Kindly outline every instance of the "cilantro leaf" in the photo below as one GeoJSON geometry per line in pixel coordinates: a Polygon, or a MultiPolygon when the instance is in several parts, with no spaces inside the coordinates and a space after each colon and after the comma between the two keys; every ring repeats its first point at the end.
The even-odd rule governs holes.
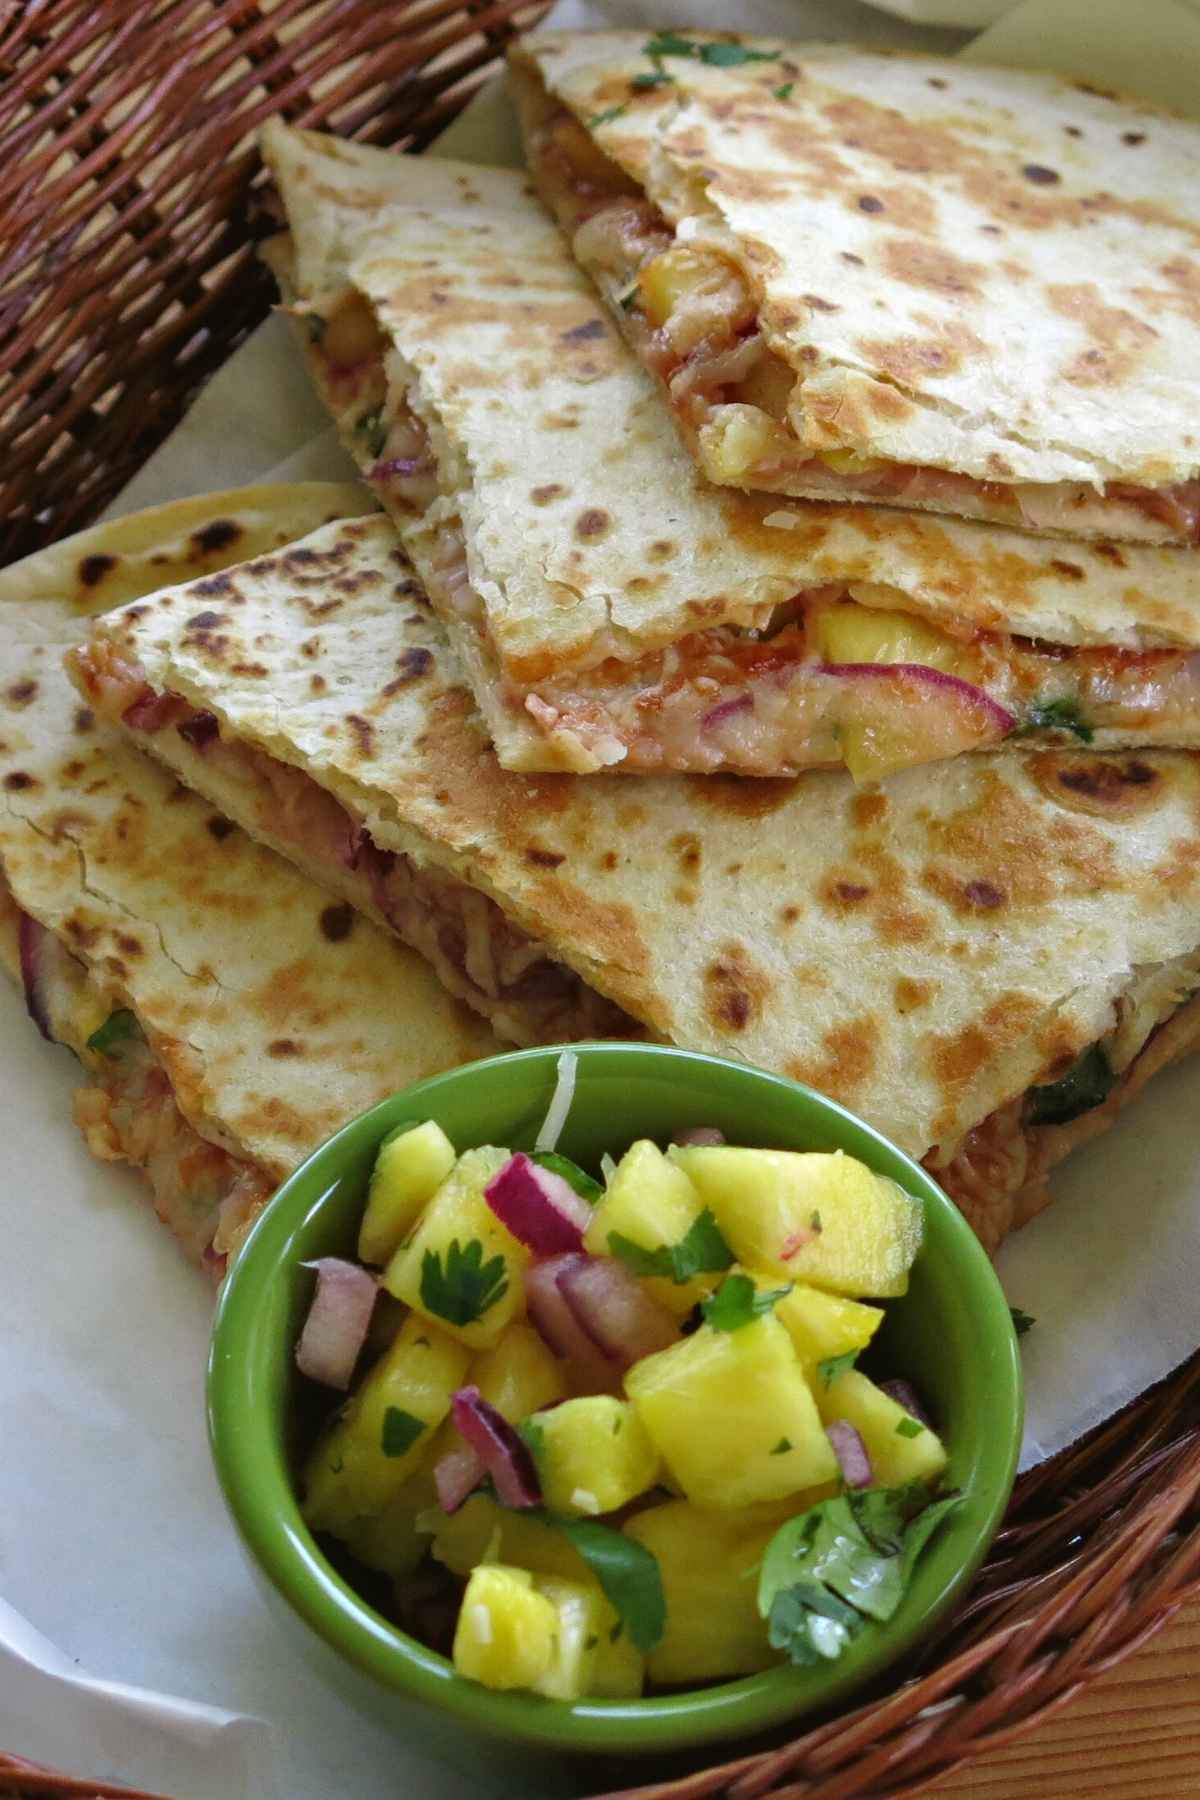
{"type": "Polygon", "coordinates": [[[773,1290],[759,1291],[750,1277],[742,1274],[734,1274],[727,1277],[715,1294],[701,1302],[701,1310],[705,1320],[713,1329],[731,1332],[740,1329],[771,1311],[777,1302],[791,1292],[792,1284],[773,1290]]]}
{"type": "Polygon", "coordinates": [[[783,1454],[791,1450],[793,1446],[790,1439],[783,1435],[770,1452],[771,1455],[778,1455],[783,1454]]]}
{"type": "Polygon", "coordinates": [[[1018,1338],[1023,1337],[1037,1322],[1035,1318],[1018,1307],[1010,1306],[1010,1313],[1014,1330],[1018,1338]]]}
{"type": "Polygon", "coordinates": [[[791,96],[795,85],[794,81],[790,81],[773,89],[773,96],[780,100],[787,100],[791,96]]]}
{"type": "Polygon", "coordinates": [[[723,1272],[732,1266],[734,1258],[710,1208],[705,1208],[696,1218],[678,1243],[649,1250],[619,1232],[608,1233],[608,1248],[638,1276],[669,1279],[677,1285],[684,1285],[698,1274],[709,1272],[723,1272]]]}
{"type": "Polygon", "coordinates": [[[419,1438],[426,1427],[426,1422],[399,1407],[389,1406],[384,1413],[381,1432],[381,1448],[384,1456],[391,1458],[403,1456],[419,1438]]]}
{"type": "Polygon", "coordinates": [[[632,79],[631,86],[636,90],[650,90],[665,84],[673,84],[676,79],[660,67],[653,72],[640,73],[632,79]]]}
{"type": "Polygon", "coordinates": [[[1026,714],[1025,719],[1015,735],[1022,736],[1045,730],[1056,730],[1069,732],[1085,743],[1093,742],[1094,729],[1084,720],[1078,699],[1066,696],[1044,701],[1034,702],[1026,714]]]}
{"type": "Polygon", "coordinates": [[[354,429],[365,438],[370,455],[378,457],[382,452],[387,436],[387,429],[380,408],[361,416],[354,429]]]}
{"type": "Polygon", "coordinates": [[[892,1617],[905,1593],[918,1556],[944,1518],[962,1502],[956,1493],[932,1503],[928,1486],[916,1482],[905,1488],[848,1493],[822,1502],[780,1528],[766,1548],[760,1570],[757,1608],[768,1624],[769,1641],[801,1666],[837,1656],[869,1619],[884,1621],[892,1617]]]}
{"type": "Polygon", "coordinates": [[[655,60],[668,56],[694,57],[700,46],[694,41],[667,30],[662,30],[655,33],[643,47],[643,53],[655,60]]]}
{"type": "Polygon", "coordinates": [[[127,1009],[119,1009],[110,1014],[104,1022],[87,1040],[87,1048],[107,1056],[119,1054],[119,1047],[130,1038],[141,1036],[140,1028],[134,1013],[127,1009]]]}
{"type": "Polygon", "coordinates": [[[607,108],[589,117],[586,123],[588,129],[593,129],[613,121],[622,116],[627,110],[627,104],[621,103],[607,108]]]}
{"type": "Polygon", "coordinates": [[[658,1561],[651,1551],[619,1530],[590,1521],[548,1516],[548,1522],[559,1528],[592,1571],[636,1648],[647,1655],[661,1640],[666,1626],[666,1603],[658,1561]]]}
{"type": "Polygon", "coordinates": [[[623,311],[629,311],[636,303],[639,296],[639,289],[636,282],[627,292],[619,297],[618,303],[623,311]]]}
{"type": "Polygon", "coordinates": [[[1030,1088],[1027,1101],[1026,1120],[1034,1124],[1056,1124],[1068,1122],[1101,1104],[1116,1085],[1116,1076],[1102,1046],[1098,1042],[1087,1049],[1059,1082],[1030,1088]]]}
{"type": "Polygon", "coordinates": [[[447,1248],[444,1265],[439,1252],[427,1249],[422,1259],[420,1290],[422,1306],[428,1311],[456,1325],[465,1326],[475,1322],[508,1291],[507,1268],[503,1254],[498,1253],[484,1264],[482,1243],[477,1239],[470,1240],[465,1249],[456,1237],[447,1248]]]}
{"type": "Polygon", "coordinates": [[[841,1375],[855,1366],[859,1351],[855,1349],[834,1357],[821,1360],[817,1365],[817,1371],[826,1389],[841,1375]]]}
{"type": "Polygon", "coordinates": [[[717,67],[732,67],[754,62],[779,61],[783,51],[767,52],[755,51],[739,44],[722,42],[704,44],[699,50],[700,60],[707,65],[717,67]]]}
{"type": "Polygon", "coordinates": [[[536,1151],[529,1153],[532,1162],[564,1179],[580,1197],[593,1204],[601,1198],[603,1189],[601,1185],[568,1157],[553,1151],[536,1151]]]}
{"type": "Polygon", "coordinates": [[[910,1416],[906,1416],[896,1423],[895,1434],[905,1439],[912,1439],[920,1435],[925,1428],[920,1422],[910,1416]]]}

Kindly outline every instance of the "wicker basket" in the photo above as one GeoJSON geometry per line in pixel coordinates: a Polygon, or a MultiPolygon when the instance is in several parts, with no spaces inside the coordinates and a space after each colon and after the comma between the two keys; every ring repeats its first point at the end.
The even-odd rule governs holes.
{"type": "MultiPolygon", "coordinates": [[[[23,554],[87,523],[128,479],[181,416],[197,389],[264,314],[271,295],[253,253],[253,193],[259,174],[250,134],[272,112],[358,138],[419,150],[445,126],[494,65],[509,35],[541,16],[539,0],[435,0],[387,8],[375,0],[30,0],[12,9],[0,45],[0,340],[3,518],[0,561],[23,554]]],[[[1138,1645],[1200,1588],[1200,1357],[1078,1448],[1026,1477],[970,1600],[904,1682],[786,1744],[633,1792],[678,1800],[772,1795],[847,1800],[920,1794],[940,1775],[1027,1730],[1138,1645]]],[[[116,1793],[102,1784],[75,1782],[0,1759],[0,1793],[116,1793]]]]}

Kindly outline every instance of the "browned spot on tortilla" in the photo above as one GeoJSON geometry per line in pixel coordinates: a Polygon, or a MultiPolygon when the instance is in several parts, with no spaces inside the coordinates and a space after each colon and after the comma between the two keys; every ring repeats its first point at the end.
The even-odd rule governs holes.
{"type": "Polygon", "coordinates": [[[866,829],[882,821],[888,813],[889,803],[882,791],[876,790],[855,793],[850,803],[851,816],[854,826],[860,829],[866,829]]]}
{"type": "Polygon", "coordinates": [[[757,967],[744,945],[732,940],[720,946],[718,955],[704,971],[705,997],[705,1014],[716,1029],[741,1031],[758,1019],[771,988],[770,976],[757,967]]]}
{"type": "Polygon", "coordinates": [[[777,174],[763,170],[726,168],[718,171],[711,185],[714,191],[731,199],[749,202],[785,202],[795,197],[798,184],[795,176],[777,174]]]}
{"type": "Polygon", "coordinates": [[[898,229],[911,232],[919,236],[935,236],[937,231],[937,210],[931,195],[924,189],[914,184],[902,183],[874,189],[874,195],[887,217],[887,222],[898,229]]]}
{"type": "Polygon", "coordinates": [[[702,852],[700,839],[692,833],[679,833],[672,839],[670,847],[676,857],[682,871],[693,874],[701,868],[702,852]]]}
{"type": "Polygon", "coordinates": [[[1112,542],[1096,541],[1091,546],[1093,553],[1117,567],[1123,568],[1127,566],[1126,557],[1120,546],[1112,542]]]}
{"type": "Polygon", "coordinates": [[[795,779],[742,777],[730,775],[704,775],[683,778],[689,782],[689,796],[694,803],[720,814],[746,818],[759,818],[767,816],[788,803],[795,790],[795,779]]]}
{"type": "MultiPolygon", "coordinates": [[[[265,664],[247,660],[240,660],[230,665],[230,673],[247,678],[260,679],[266,678],[270,674],[270,670],[265,664]]],[[[218,638],[210,641],[211,643],[223,645],[226,640],[218,638]]]]}
{"type": "Polygon", "coordinates": [[[947,1136],[962,1124],[956,1113],[968,1095],[971,1085],[987,1066],[1001,1064],[1012,1050],[1027,1039],[1039,1010],[1038,1003],[1027,995],[1012,990],[1000,996],[988,1006],[980,1019],[949,1033],[934,1033],[928,1041],[927,1061],[944,1105],[934,1124],[935,1140],[947,1136]]]}
{"type": "Polygon", "coordinates": [[[91,554],[81,559],[77,571],[80,584],[87,588],[97,586],[107,573],[117,566],[117,557],[107,554],[91,554]]]}
{"type": "Polygon", "coordinates": [[[424,646],[409,646],[397,660],[398,674],[383,687],[382,691],[383,697],[389,697],[430,672],[434,661],[432,652],[424,646]]]}
{"type": "Polygon", "coordinates": [[[973,297],[979,294],[979,278],[985,274],[984,266],[961,257],[941,246],[915,237],[887,238],[880,248],[880,260],[891,275],[901,283],[939,293],[973,297]]]}
{"type": "Polygon", "coordinates": [[[316,694],[320,694],[326,691],[327,684],[325,678],[318,673],[311,676],[309,681],[310,691],[316,694]]]}
{"type": "Polygon", "coordinates": [[[604,338],[606,334],[606,327],[599,318],[593,318],[569,328],[560,334],[563,342],[574,343],[604,338]]]}
{"type": "Polygon", "coordinates": [[[228,573],[218,573],[195,581],[189,584],[188,592],[193,595],[206,598],[222,596],[233,596],[237,594],[235,583],[228,573]]]}
{"type": "Polygon", "coordinates": [[[1136,755],[1118,758],[1047,751],[1030,757],[1029,769],[1041,789],[1065,807],[1097,817],[1125,820],[1157,809],[1166,783],[1163,769],[1136,755]]]}
{"type": "Polygon", "coordinates": [[[994,883],[982,878],[964,880],[936,865],[931,865],[924,873],[923,879],[926,887],[943,899],[959,914],[968,916],[995,911],[1003,907],[1007,897],[1004,891],[994,883]]]}
{"type": "Polygon", "coordinates": [[[934,984],[928,981],[919,981],[906,976],[899,976],[895,982],[894,991],[896,1009],[901,1015],[905,1015],[928,1004],[935,991],[934,984]]]}
{"type": "Polygon", "coordinates": [[[22,707],[30,703],[35,697],[38,691],[37,681],[31,678],[27,678],[12,683],[6,690],[6,698],[13,706],[22,707]]]}
{"type": "Polygon", "coordinates": [[[574,534],[581,541],[594,542],[606,536],[612,522],[611,517],[603,508],[588,508],[579,515],[575,523],[574,534]]]}
{"type": "Polygon", "coordinates": [[[227,615],[211,610],[206,610],[192,616],[185,623],[187,630],[208,631],[228,623],[227,615]]]}
{"type": "Polygon", "coordinates": [[[4,776],[3,785],[6,790],[12,792],[28,791],[40,785],[35,777],[23,771],[12,771],[4,776]]]}
{"type": "Polygon", "coordinates": [[[793,903],[789,903],[780,909],[779,916],[781,923],[785,925],[790,925],[796,922],[801,915],[801,908],[793,903]]]}
{"type": "Polygon", "coordinates": [[[536,505],[541,506],[546,505],[558,498],[565,496],[567,490],[561,485],[557,483],[550,483],[537,486],[530,490],[530,499],[536,505]]]}
{"type": "Polygon", "coordinates": [[[880,1032],[879,1020],[869,1013],[831,1026],[822,1033],[823,1056],[812,1059],[794,1059],[785,1066],[788,1074],[814,1088],[842,1100],[850,1100],[872,1073],[877,1063],[880,1032]]]}
{"type": "Polygon", "coordinates": [[[846,251],[840,251],[839,254],[840,259],[852,266],[860,267],[864,266],[864,262],[863,258],[852,252],[846,251]]]}
{"type": "Polygon", "coordinates": [[[267,1046],[267,1054],[274,1058],[281,1059],[290,1058],[301,1055],[303,1046],[293,1039],[284,1037],[271,1040],[267,1046]]]}
{"type": "Polygon", "coordinates": [[[801,295],[803,302],[812,310],[825,313],[833,313],[840,310],[839,306],[835,303],[815,294],[806,293],[801,295]]]}
{"type": "Polygon", "coordinates": [[[829,878],[818,891],[822,899],[835,910],[854,905],[869,897],[871,890],[868,884],[850,880],[829,878]]]}
{"type": "Polygon", "coordinates": [[[242,535],[242,527],[232,520],[217,518],[190,535],[190,542],[196,551],[205,555],[225,550],[237,541],[242,535]]]}
{"type": "Polygon", "coordinates": [[[1158,860],[1148,873],[1151,888],[1174,896],[1177,900],[1184,895],[1195,892],[1200,883],[1200,855],[1195,841],[1190,839],[1176,839],[1169,845],[1166,855],[1158,860]]]}
{"type": "Polygon", "coordinates": [[[664,560],[677,552],[679,546],[668,539],[660,539],[652,542],[649,546],[646,553],[649,560],[660,561],[664,560]]]}
{"type": "Polygon", "coordinates": [[[1085,576],[1085,571],[1080,565],[1061,558],[1052,558],[1049,566],[1065,579],[1076,581],[1083,580],[1085,576]]]}
{"type": "Polygon", "coordinates": [[[1062,180],[1059,172],[1044,165],[1031,163],[1023,166],[1021,173],[1025,179],[1039,186],[1050,186],[1059,184],[1062,180]]]}
{"type": "Polygon", "coordinates": [[[984,355],[986,346],[976,333],[961,324],[950,324],[925,337],[907,335],[892,339],[865,338],[857,340],[857,346],[871,364],[905,385],[916,386],[926,378],[953,373],[961,368],[966,357],[984,355]]]}
{"type": "Polygon", "coordinates": [[[1075,385],[1092,386],[1122,381],[1136,365],[1149,344],[1159,336],[1154,328],[1126,309],[1107,304],[1095,282],[1052,284],[1044,290],[1053,310],[1077,325],[1090,342],[1090,347],[1076,355],[1063,369],[1063,377],[1075,385]]]}
{"type": "Polygon", "coordinates": [[[236,828],[230,820],[215,814],[206,821],[206,827],[210,834],[219,842],[227,838],[236,828]]]}
{"type": "Polygon", "coordinates": [[[672,890],[672,897],[676,903],[683,906],[692,907],[697,903],[698,893],[696,889],[682,884],[676,884],[672,890]]]}
{"type": "Polygon", "coordinates": [[[323,909],[319,917],[319,926],[322,934],[329,942],[339,942],[348,937],[353,928],[355,917],[353,908],[346,903],[329,905],[323,909]]]}
{"type": "Polygon", "coordinates": [[[372,757],[375,746],[375,729],[371,722],[356,713],[347,713],[346,722],[352,733],[359,754],[364,757],[372,757]]]}
{"type": "Polygon", "coordinates": [[[1164,287],[1138,287],[1133,289],[1134,296],[1146,310],[1173,312],[1200,325],[1200,265],[1183,257],[1176,257],[1159,266],[1158,273],[1164,277],[1168,285],[1164,287]]]}
{"type": "Polygon", "coordinates": [[[526,862],[534,866],[550,869],[558,868],[566,859],[564,853],[548,850],[534,843],[526,847],[524,855],[526,862]]]}
{"type": "Polygon", "coordinates": [[[618,859],[617,855],[614,851],[610,850],[604,853],[600,859],[599,866],[607,871],[613,871],[618,865],[618,859]]]}
{"type": "Polygon", "coordinates": [[[73,719],[73,727],[76,733],[83,735],[92,731],[95,726],[95,716],[92,710],[86,707],[78,707],[75,711],[73,719]]]}
{"type": "Polygon", "coordinates": [[[134,958],[144,955],[144,949],[140,940],[131,934],[125,933],[118,933],[116,939],[117,947],[127,956],[134,958]]]}

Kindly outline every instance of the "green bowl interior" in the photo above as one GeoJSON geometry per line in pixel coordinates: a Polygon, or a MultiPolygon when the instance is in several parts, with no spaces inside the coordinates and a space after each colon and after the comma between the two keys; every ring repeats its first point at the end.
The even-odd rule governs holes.
{"type": "Polygon", "coordinates": [[[665,1142],[689,1125],[716,1125],[732,1143],[800,1149],[844,1149],[925,1199],[927,1235],[904,1299],[890,1302],[874,1365],[912,1380],[927,1398],[950,1449],[948,1479],[965,1501],[926,1548],[900,1610],[886,1626],[871,1623],[837,1661],[817,1669],[783,1668],[706,1688],[635,1701],[550,1702],[534,1696],[494,1692],[458,1678],[448,1662],[401,1632],[357,1596],[328,1563],[300,1518],[288,1454],[301,1409],[291,1353],[313,1286],[303,1261],[324,1254],[352,1255],[369,1171],[381,1136],[400,1123],[435,1117],[460,1151],[483,1142],[530,1149],[555,1087],[557,1049],[527,1051],[468,1065],[385,1101],[332,1138],[291,1177],[257,1222],[223,1290],[215,1324],[209,1372],[210,1431],[218,1475],[245,1545],[266,1580],[325,1641],[375,1682],[435,1703],[480,1729],[530,1743],[578,1751],[670,1750],[767,1728],[845,1697],[914,1645],[952,1605],[979,1566],[1011,1492],[1022,1428],[1022,1372],[1007,1305],[989,1262],[959,1212],[921,1169],[850,1113],[795,1083],[719,1059],[649,1045],[580,1045],[576,1092],[559,1149],[596,1172],[602,1152],[617,1156],[639,1136],[665,1142]]]}

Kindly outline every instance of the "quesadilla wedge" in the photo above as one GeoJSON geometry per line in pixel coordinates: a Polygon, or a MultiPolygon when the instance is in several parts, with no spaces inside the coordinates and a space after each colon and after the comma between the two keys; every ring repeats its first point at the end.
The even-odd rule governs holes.
{"type": "Polygon", "coordinates": [[[807,497],[861,499],[977,517],[1076,538],[1200,542],[1200,126],[1057,76],[907,55],[693,32],[535,33],[511,50],[528,163],[539,189],[641,357],[666,386],[679,427],[711,480],[807,497]]]}
{"type": "Polygon", "coordinates": [[[1178,751],[1104,757],[1055,751],[957,758],[864,793],[835,771],[775,783],[718,776],[606,782],[583,776],[518,776],[498,766],[436,618],[414,602],[413,581],[387,521],[372,517],[317,531],[302,545],[228,573],[219,593],[185,584],[99,621],[73,668],[87,701],[232,818],[430,956],[440,975],[514,1038],[594,1036],[600,995],[658,1038],[746,1058],[831,1092],[934,1169],[990,1245],[1046,1202],[1046,1170],[1157,1067],[1194,1046],[1200,1030],[1200,759],[1178,751]]]}
{"type": "Polygon", "coordinates": [[[996,527],[859,505],[796,505],[710,486],[691,465],[662,402],[518,175],[368,150],[273,125],[263,139],[293,231],[271,255],[297,314],[306,357],[349,448],[393,519],[470,679],[504,767],[531,770],[785,774],[844,762],[859,781],[1005,740],[1025,746],[1077,738],[1102,746],[1200,743],[1200,558],[1177,548],[1064,545],[996,527]]]}
{"type": "Polygon", "coordinates": [[[217,1274],[276,1184],[331,1131],[387,1094],[418,1078],[499,1048],[484,1025],[447,995],[424,962],[248,838],[82,706],[61,668],[64,651],[86,628],[87,613],[173,577],[212,580],[231,555],[274,551],[293,534],[368,503],[361,490],[316,482],[293,488],[247,489],[163,507],[88,531],[0,574],[0,960],[23,988],[29,1011],[43,1036],[70,1047],[85,1069],[74,1112],[89,1147],[101,1160],[130,1162],[150,1181],[156,1209],[191,1256],[217,1274]]]}

